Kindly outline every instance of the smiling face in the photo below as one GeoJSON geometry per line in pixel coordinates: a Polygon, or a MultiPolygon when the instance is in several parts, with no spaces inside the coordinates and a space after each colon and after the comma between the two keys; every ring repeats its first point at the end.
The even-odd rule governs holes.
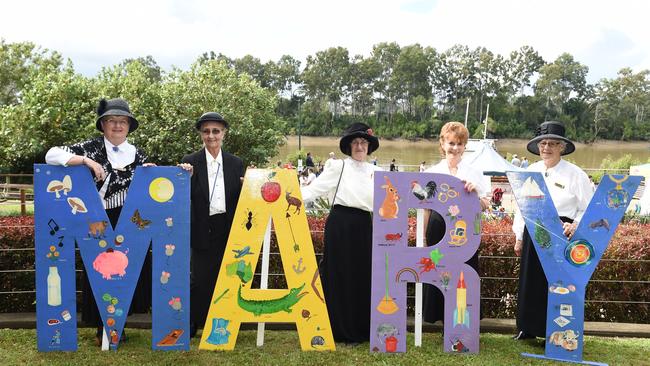
{"type": "Polygon", "coordinates": [[[201,124],[200,130],[200,134],[203,142],[205,146],[208,151],[213,152],[218,151],[221,147],[224,138],[226,134],[227,130],[223,124],[219,122],[212,121],[208,121],[201,124]]]}
{"type": "Polygon", "coordinates": [[[351,149],[351,156],[354,160],[361,161],[365,161],[367,157],[368,152],[369,142],[365,138],[357,137],[351,141],[350,145],[351,149]]]}
{"type": "Polygon", "coordinates": [[[128,116],[107,116],[102,119],[101,124],[104,135],[111,143],[115,145],[119,145],[125,141],[129,131],[130,122],[128,116]]]}
{"type": "Polygon", "coordinates": [[[465,150],[466,144],[459,137],[452,133],[448,133],[442,137],[441,146],[444,155],[447,160],[460,160],[465,150]]]}
{"type": "Polygon", "coordinates": [[[545,139],[540,141],[537,145],[539,150],[539,154],[546,166],[551,167],[555,165],[561,158],[561,154],[565,148],[565,144],[562,140],[549,139],[545,139]]]}

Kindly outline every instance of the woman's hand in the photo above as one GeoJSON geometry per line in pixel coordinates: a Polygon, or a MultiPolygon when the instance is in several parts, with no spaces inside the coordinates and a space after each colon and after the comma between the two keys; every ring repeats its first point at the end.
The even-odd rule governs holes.
{"type": "Polygon", "coordinates": [[[107,175],[102,165],[87,157],[82,157],[82,164],[86,165],[91,171],[95,177],[96,181],[103,181],[105,180],[107,175]]]}
{"type": "Polygon", "coordinates": [[[462,181],[464,182],[464,186],[465,190],[469,193],[473,191],[476,191],[476,187],[472,182],[468,181],[462,181]]]}
{"type": "Polygon", "coordinates": [[[517,256],[521,256],[521,252],[522,250],[523,244],[522,240],[516,240],[514,247],[514,251],[517,256]]]}
{"type": "Polygon", "coordinates": [[[577,223],[563,223],[563,232],[565,236],[569,239],[573,236],[577,227],[577,223]]]}
{"type": "Polygon", "coordinates": [[[181,164],[177,164],[177,166],[188,172],[189,172],[190,176],[192,176],[193,172],[193,167],[191,164],[187,163],[179,163],[181,164]]]}

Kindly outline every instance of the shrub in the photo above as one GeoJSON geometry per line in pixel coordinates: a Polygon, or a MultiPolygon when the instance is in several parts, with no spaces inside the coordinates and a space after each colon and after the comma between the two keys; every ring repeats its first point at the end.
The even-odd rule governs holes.
{"type": "MultiPolygon", "coordinates": [[[[643,323],[650,323],[650,310],[647,304],[606,302],[611,301],[647,301],[650,297],[650,287],[640,281],[647,281],[650,259],[650,224],[633,219],[619,225],[614,237],[597,268],[586,291],[587,300],[585,314],[585,321],[609,321],[643,323]]],[[[514,235],[511,231],[512,220],[507,216],[501,219],[483,221],[481,246],[479,254],[481,258],[479,273],[482,279],[482,312],[485,317],[502,318],[511,318],[515,316],[519,263],[513,252],[514,235]]],[[[33,216],[21,217],[0,217],[0,249],[17,248],[34,248],[33,216]]],[[[34,252],[29,251],[0,251],[0,267],[4,269],[34,269],[34,252]]],[[[34,272],[29,272],[0,274],[1,291],[29,291],[34,289],[34,272]]],[[[0,312],[34,312],[34,294],[9,294],[0,296],[0,312]]],[[[308,216],[308,223],[318,261],[323,250],[324,228],[327,216],[308,216]]],[[[270,273],[283,273],[283,267],[274,233],[271,244],[270,273]]],[[[285,276],[279,275],[269,277],[269,288],[286,288],[285,276]]],[[[416,217],[409,217],[408,243],[415,244],[416,217]]],[[[259,287],[261,262],[258,264],[253,286],[259,287]]],[[[413,314],[413,300],[409,299],[409,313],[413,314]]],[[[413,286],[409,284],[409,295],[413,296],[413,286]]],[[[81,269],[81,263],[77,258],[77,269],[81,269]]],[[[78,280],[77,289],[81,288],[78,280]]]]}

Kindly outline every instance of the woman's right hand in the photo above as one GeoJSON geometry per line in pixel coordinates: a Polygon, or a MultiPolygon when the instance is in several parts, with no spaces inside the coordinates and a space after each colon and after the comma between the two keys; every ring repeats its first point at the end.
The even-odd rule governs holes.
{"type": "Polygon", "coordinates": [[[522,250],[523,244],[522,240],[516,240],[514,248],[514,251],[517,256],[521,256],[521,252],[522,250]]]}
{"type": "Polygon", "coordinates": [[[102,165],[87,157],[83,157],[83,164],[87,166],[92,172],[94,176],[97,181],[104,181],[107,175],[102,166],[102,165]]]}

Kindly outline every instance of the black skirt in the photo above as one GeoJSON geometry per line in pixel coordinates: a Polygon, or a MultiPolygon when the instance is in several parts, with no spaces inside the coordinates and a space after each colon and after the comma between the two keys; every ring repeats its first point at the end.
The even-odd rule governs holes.
{"type": "MultiPolygon", "coordinates": [[[[441,291],[434,285],[423,283],[423,320],[430,323],[434,323],[439,320],[444,322],[444,297],[441,291]]],[[[431,211],[427,226],[427,230],[425,234],[427,246],[432,246],[441,241],[445,234],[446,230],[446,225],[443,217],[435,211],[431,211]]],[[[479,269],[478,250],[466,263],[479,273],[479,269]]]]}
{"type": "MultiPolygon", "coordinates": [[[[521,256],[519,282],[517,302],[517,313],[516,322],[518,330],[537,337],[546,337],[546,324],[548,293],[548,283],[542,266],[527,228],[524,232],[521,256]]],[[[560,217],[562,222],[573,222],[573,220],[565,217],[560,217]]]]}
{"type": "MultiPolygon", "coordinates": [[[[136,287],[128,314],[137,313],[146,313],[150,311],[151,307],[152,281],[151,253],[150,249],[146,255],[136,287]]],[[[84,267],[82,275],[82,301],[81,308],[83,321],[86,325],[95,326],[102,326],[102,322],[100,314],[84,267]]],[[[113,228],[116,226],[122,207],[121,207],[106,210],[109,220],[113,228]]]]}
{"type": "Polygon", "coordinates": [[[369,341],[370,327],[371,270],[372,254],[372,218],[369,212],[362,210],[339,205],[335,205],[332,209],[326,222],[324,233],[324,252],[320,268],[322,282],[334,338],[336,342],[357,343],[369,341]]]}

